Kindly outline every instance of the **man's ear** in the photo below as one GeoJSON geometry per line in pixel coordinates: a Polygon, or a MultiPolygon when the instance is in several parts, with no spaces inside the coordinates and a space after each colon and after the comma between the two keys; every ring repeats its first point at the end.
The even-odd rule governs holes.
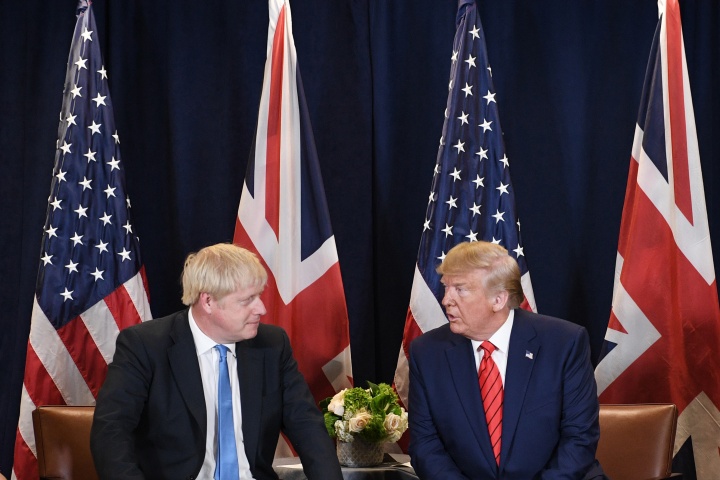
{"type": "Polygon", "coordinates": [[[211,303],[212,298],[211,295],[205,292],[201,292],[197,303],[204,312],[208,314],[212,312],[212,308],[211,303]]]}
{"type": "Polygon", "coordinates": [[[503,310],[506,306],[509,298],[509,294],[506,290],[502,290],[496,293],[495,293],[492,299],[492,306],[493,312],[497,312],[503,310]]]}

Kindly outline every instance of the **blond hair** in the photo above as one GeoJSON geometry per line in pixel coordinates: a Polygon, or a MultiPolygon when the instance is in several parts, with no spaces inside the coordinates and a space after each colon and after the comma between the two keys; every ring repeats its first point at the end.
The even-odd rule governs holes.
{"type": "Polygon", "coordinates": [[[508,305],[511,309],[519,307],[524,299],[524,295],[522,290],[520,269],[515,259],[509,255],[507,250],[501,246],[493,243],[480,241],[476,242],[462,242],[451,249],[436,270],[440,275],[457,275],[466,274],[475,270],[482,270],[486,273],[483,277],[483,286],[488,293],[496,293],[503,290],[508,292],[508,305]]]}
{"type": "Polygon", "coordinates": [[[195,253],[191,253],[186,259],[182,275],[182,284],[183,288],[182,303],[187,306],[195,304],[203,292],[208,293],[218,300],[238,289],[256,286],[264,286],[267,282],[267,273],[255,254],[239,246],[226,243],[222,243],[206,247],[195,253]]]}

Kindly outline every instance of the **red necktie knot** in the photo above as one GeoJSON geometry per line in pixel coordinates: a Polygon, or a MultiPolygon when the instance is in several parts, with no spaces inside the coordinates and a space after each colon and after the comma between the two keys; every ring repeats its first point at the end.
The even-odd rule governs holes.
{"type": "Polygon", "coordinates": [[[481,349],[485,351],[485,356],[490,356],[496,349],[495,345],[488,341],[483,341],[480,346],[481,349]]]}

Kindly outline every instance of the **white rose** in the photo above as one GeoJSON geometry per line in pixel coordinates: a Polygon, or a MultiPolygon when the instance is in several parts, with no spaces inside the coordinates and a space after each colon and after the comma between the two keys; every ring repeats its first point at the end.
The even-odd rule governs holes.
{"type": "Polygon", "coordinates": [[[372,415],[363,409],[357,412],[349,421],[349,430],[352,432],[359,432],[364,429],[372,417],[372,415]]]}
{"type": "Polygon", "coordinates": [[[347,390],[348,389],[344,389],[334,395],[327,407],[329,411],[339,416],[343,416],[344,412],[344,397],[347,390]]]}
{"type": "Polygon", "coordinates": [[[385,419],[384,423],[384,427],[387,433],[392,435],[398,432],[400,436],[407,429],[408,425],[408,414],[403,408],[401,415],[397,415],[393,413],[388,413],[385,419]]]}
{"type": "Polygon", "coordinates": [[[397,430],[400,425],[402,420],[401,417],[393,413],[388,413],[385,419],[384,423],[384,427],[387,433],[390,434],[397,430]]]}
{"type": "Polygon", "coordinates": [[[402,432],[395,430],[397,431],[391,432],[387,438],[387,442],[391,443],[395,443],[396,442],[401,438],[402,434],[402,432]]]}

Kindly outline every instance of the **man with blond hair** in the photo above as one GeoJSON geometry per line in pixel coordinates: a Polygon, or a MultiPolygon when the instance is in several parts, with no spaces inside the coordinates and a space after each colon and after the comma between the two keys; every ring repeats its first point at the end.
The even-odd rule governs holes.
{"type": "Polygon", "coordinates": [[[518,309],[523,299],[519,267],[504,247],[486,242],[460,243],[450,250],[437,270],[441,274],[445,292],[442,302],[449,322],[418,337],[410,346],[410,392],[409,397],[410,451],[413,466],[420,479],[445,480],[457,479],[508,480],[605,478],[595,458],[599,434],[598,417],[599,409],[586,329],[569,322],[518,309]]]}
{"type": "Polygon", "coordinates": [[[125,329],[118,336],[114,358],[98,396],[91,436],[91,450],[100,479],[243,479],[278,479],[271,465],[280,430],[286,434],[300,456],[306,476],[315,480],[341,480],[342,476],[333,445],[324,427],[323,419],[294,360],[287,335],[281,328],[259,323],[266,310],[260,296],[267,282],[267,273],[253,252],[231,244],[219,244],[208,247],[188,256],[182,273],[183,302],[189,309],[125,329]]]}

